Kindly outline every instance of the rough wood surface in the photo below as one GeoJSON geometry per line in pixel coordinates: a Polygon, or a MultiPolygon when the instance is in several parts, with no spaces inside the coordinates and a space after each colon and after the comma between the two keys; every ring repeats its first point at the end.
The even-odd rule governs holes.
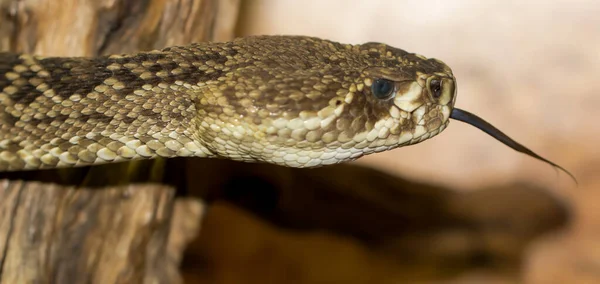
{"type": "MultiPolygon", "coordinates": [[[[197,200],[175,200],[175,188],[162,184],[162,177],[156,177],[157,172],[139,164],[85,170],[79,169],[60,171],[34,171],[0,176],[0,283],[181,283],[178,268],[185,246],[197,233],[203,205],[197,200]]],[[[22,52],[50,56],[95,56],[104,54],[125,53],[209,40],[226,40],[232,38],[240,0],[60,0],[0,0],[0,51],[22,52]]]]}
{"type": "Polygon", "coordinates": [[[115,54],[162,48],[168,46],[211,40],[225,40],[232,39],[240,0],[141,0],[137,1],[119,0],[64,0],[58,1],[44,0],[40,1],[30,0],[0,0],[0,51],[11,51],[60,56],[87,56],[103,54],[115,54]]]}
{"type": "Polygon", "coordinates": [[[10,181],[4,180],[0,193],[2,217],[0,223],[1,283],[30,283],[49,278],[54,283],[139,283],[144,279],[169,280],[164,269],[155,269],[165,266],[167,258],[155,257],[165,254],[173,206],[174,192],[165,186],[151,185],[124,186],[98,190],[92,189],[68,187],[32,182],[10,181]]]}

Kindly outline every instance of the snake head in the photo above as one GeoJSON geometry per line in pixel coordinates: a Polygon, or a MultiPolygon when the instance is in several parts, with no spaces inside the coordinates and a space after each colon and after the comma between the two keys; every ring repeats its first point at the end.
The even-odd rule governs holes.
{"type": "Polygon", "coordinates": [[[349,139],[342,148],[350,148],[354,151],[360,151],[364,154],[383,151],[398,147],[419,143],[440,133],[447,126],[456,98],[456,81],[449,66],[436,59],[431,59],[380,43],[367,43],[355,47],[359,56],[359,61],[364,65],[356,81],[349,89],[344,99],[345,109],[337,119],[336,123],[342,131],[340,135],[349,139]]]}
{"type": "Polygon", "coordinates": [[[456,81],[449,68],[441,62],[435,59],[425,59],[415,55],[419,61],[413,61],[416,66],[406,67],[402,65],[396,70],[389,67],[368,67],[363,72],[363,80],[365,87],[362,94],[374,105],[381,104],[388,110],[382,110],[380,119],[386,121],[389,127],[391,135],[384,138],[390,138],[387,144],[398,147],[421,142],[436,135],[446,127],[456,98],[456,81]],[[397,138],[396,143],[390,144],[397,138]]]}
{"type": "Polygon", "coordinates": [[[309,37],[261,37],[242,38],[233,43],[234,56],[225,63],[231,71],[222,75],[223,79],[207,81],[200,90],[202,94],[197,101],[199,133],[198,140],[217,156],[246,161],[261,161],[293,167],[313,167],[353,160],[365,155],[421,142],[438,134],[446,127],[455,101],[456,83],[450,68],[439,60],[430,59],[379,43],[368,43],[360,45],[348,45],[309,37]]]}

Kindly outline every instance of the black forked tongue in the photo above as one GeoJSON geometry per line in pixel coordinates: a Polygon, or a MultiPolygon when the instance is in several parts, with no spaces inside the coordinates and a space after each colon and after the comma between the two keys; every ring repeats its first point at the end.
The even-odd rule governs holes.
{"type": "Polygon", "coordinates": [[[464,110],[454,108],[451,113],[450,118],[461,121],[465,123],[469,124],[483,131],[496,139],[504,144],[517,151],[525,154],[547,163],[561,170],[567,174],[578,184],[576,178],[568,171],[562,167],[540,156],[524,146],[519,143],[515,141],[498,129],[492,125],[476,115],[464,110]]]}

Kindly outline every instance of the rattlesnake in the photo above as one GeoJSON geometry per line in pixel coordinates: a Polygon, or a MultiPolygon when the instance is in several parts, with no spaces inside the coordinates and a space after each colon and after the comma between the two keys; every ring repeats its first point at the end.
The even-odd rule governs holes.
{"type": "Polygon", "coordinates": [[[264,162],[293,167],[313,167],[353,160],[365,155],[421,142],[438,134],[446,128],[451,117],[477,126],[516,150],[526,153],[560,168],[555,164],[535,154],[474,115],[454,107],[456,96],[456,81],[451,69],[443,62],[379,43],[371,42],[358,45],[343,44],[312,37],[296,36],[255,36],[224,42],[211,42],[166,48],[162,50],[91,58],[61,57],[43,57],[24,54],[0,53],[0,171],[12,171],[89,165],[146,158],[187,156],[224,158],[249,162],[264,162]]]}

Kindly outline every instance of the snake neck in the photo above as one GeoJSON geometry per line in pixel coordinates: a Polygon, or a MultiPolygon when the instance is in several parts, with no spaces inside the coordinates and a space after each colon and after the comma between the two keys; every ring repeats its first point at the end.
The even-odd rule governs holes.
{"type": "Polygon", "coordinates": [[[204,79],[201,74],[189,72],[194,67],[185,56],[177,53],[152,52],[128,56],[117,56],[93,58],[44,58],[0,52],[0,170],[18,170],[76,166],[142,158],[186,156],[210,156],[210,151],[193,140],[194,118],[196,111],[193,86],[204,79]]]}

